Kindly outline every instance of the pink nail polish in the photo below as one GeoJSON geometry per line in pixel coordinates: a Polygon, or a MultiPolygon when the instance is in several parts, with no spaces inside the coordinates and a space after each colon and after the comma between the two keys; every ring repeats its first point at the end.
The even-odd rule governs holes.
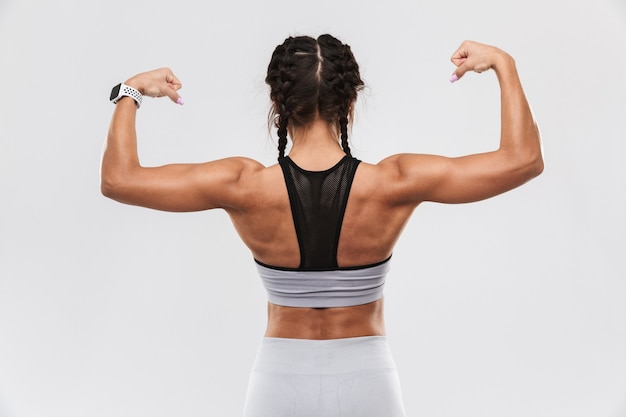
{"type": "Polygon", "coordinates": [[[176,102],[177,104],[182,105],[184,104],[184,102],[182,98],[180,97],[179,97],[176,102]]]}
{"type": "Polygon", "coordinates": [[[454,72],[450,79],[450,82],[453,83],[457,81],[458,79],[457,75],[454,72]]]}

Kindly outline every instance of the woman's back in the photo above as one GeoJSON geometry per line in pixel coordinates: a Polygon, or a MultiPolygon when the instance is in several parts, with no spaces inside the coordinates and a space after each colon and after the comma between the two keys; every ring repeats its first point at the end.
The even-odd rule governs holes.
{"type": "MultiPolygon", "coordinates": [[[[393,247],[413,209],[410,205],[394,205],[390,196],[393,187],[388,184],[389,175],[384,176],[384,168],[361,162],[357,168],[348,197],[338,242],[337,261],[339,267],[350,267],[368,265],[387,259],[391,254],[393,247]]],[[[286,184],[279,164],[266,168],[259,166],[240,178],[240,187],[242,192],[241,199],[249,203],[244,209],[227,210],[241,238],[250,249],[255,259],[265,264],[280,267],[297,268],[300,264],[300,250],[286,184]]],[[[322,171],[322,169],[307,169],[311,167],[298,165],[302,169],[310,171],[322,171]]],[[[335,165],[330,163],[327,168],[335,165]]]]}

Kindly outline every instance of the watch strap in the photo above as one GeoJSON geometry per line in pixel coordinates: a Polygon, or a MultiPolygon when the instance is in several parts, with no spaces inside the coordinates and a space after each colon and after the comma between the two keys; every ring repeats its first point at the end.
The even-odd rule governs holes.
{"type": "Polygon", "coordinates": [[[142,101],[143,95],[136,89],[123,83],[121,83],[114,87],[111,96],[110,101],[116,104],[121,98],[126,96],[130,97],[134,99],[138,108],[140,108],[142,101]],[[115,93],[117,89],[117,95],[115,93]]]}

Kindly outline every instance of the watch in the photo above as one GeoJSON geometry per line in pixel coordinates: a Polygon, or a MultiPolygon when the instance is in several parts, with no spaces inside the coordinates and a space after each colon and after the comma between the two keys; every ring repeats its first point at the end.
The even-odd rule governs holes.
{"type": "Polygon", "coordinates": [[[126,96],[130,97],[134,99],[138,109],[141,105],[143,96],[138,90],[123,83],[121,83],[112,88],[110,97],[110,101],[115,104],[123,97],[126,96]]]}

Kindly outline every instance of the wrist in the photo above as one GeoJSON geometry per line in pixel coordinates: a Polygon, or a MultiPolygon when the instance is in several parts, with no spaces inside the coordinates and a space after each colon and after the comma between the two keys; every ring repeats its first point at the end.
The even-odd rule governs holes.
{"type": "Polygon", "coordinates": [[[131,97],[135,102],[138,109],[141,106],[143,95],[139,90],[132,86],[125,83],[121,83],[113,87],[110,96],[110,101],[116,105],[122,98],[127,97],[131,97]]]}
{"type": "Polygon", "coordinates": [[[515,62],[512,56],[502,50],[501,53],[497,55],[491,67],[496,73],[503,72],[515,69],[515,62]]]}
{"type": "Polygon", "coordinates": [[[124,84],[125,84],[137,90],[143,95],[145,95],[145,88],[143,84],[140,79],[137,78],[139,77],[134,76],[125,81],[124,84]]]}

